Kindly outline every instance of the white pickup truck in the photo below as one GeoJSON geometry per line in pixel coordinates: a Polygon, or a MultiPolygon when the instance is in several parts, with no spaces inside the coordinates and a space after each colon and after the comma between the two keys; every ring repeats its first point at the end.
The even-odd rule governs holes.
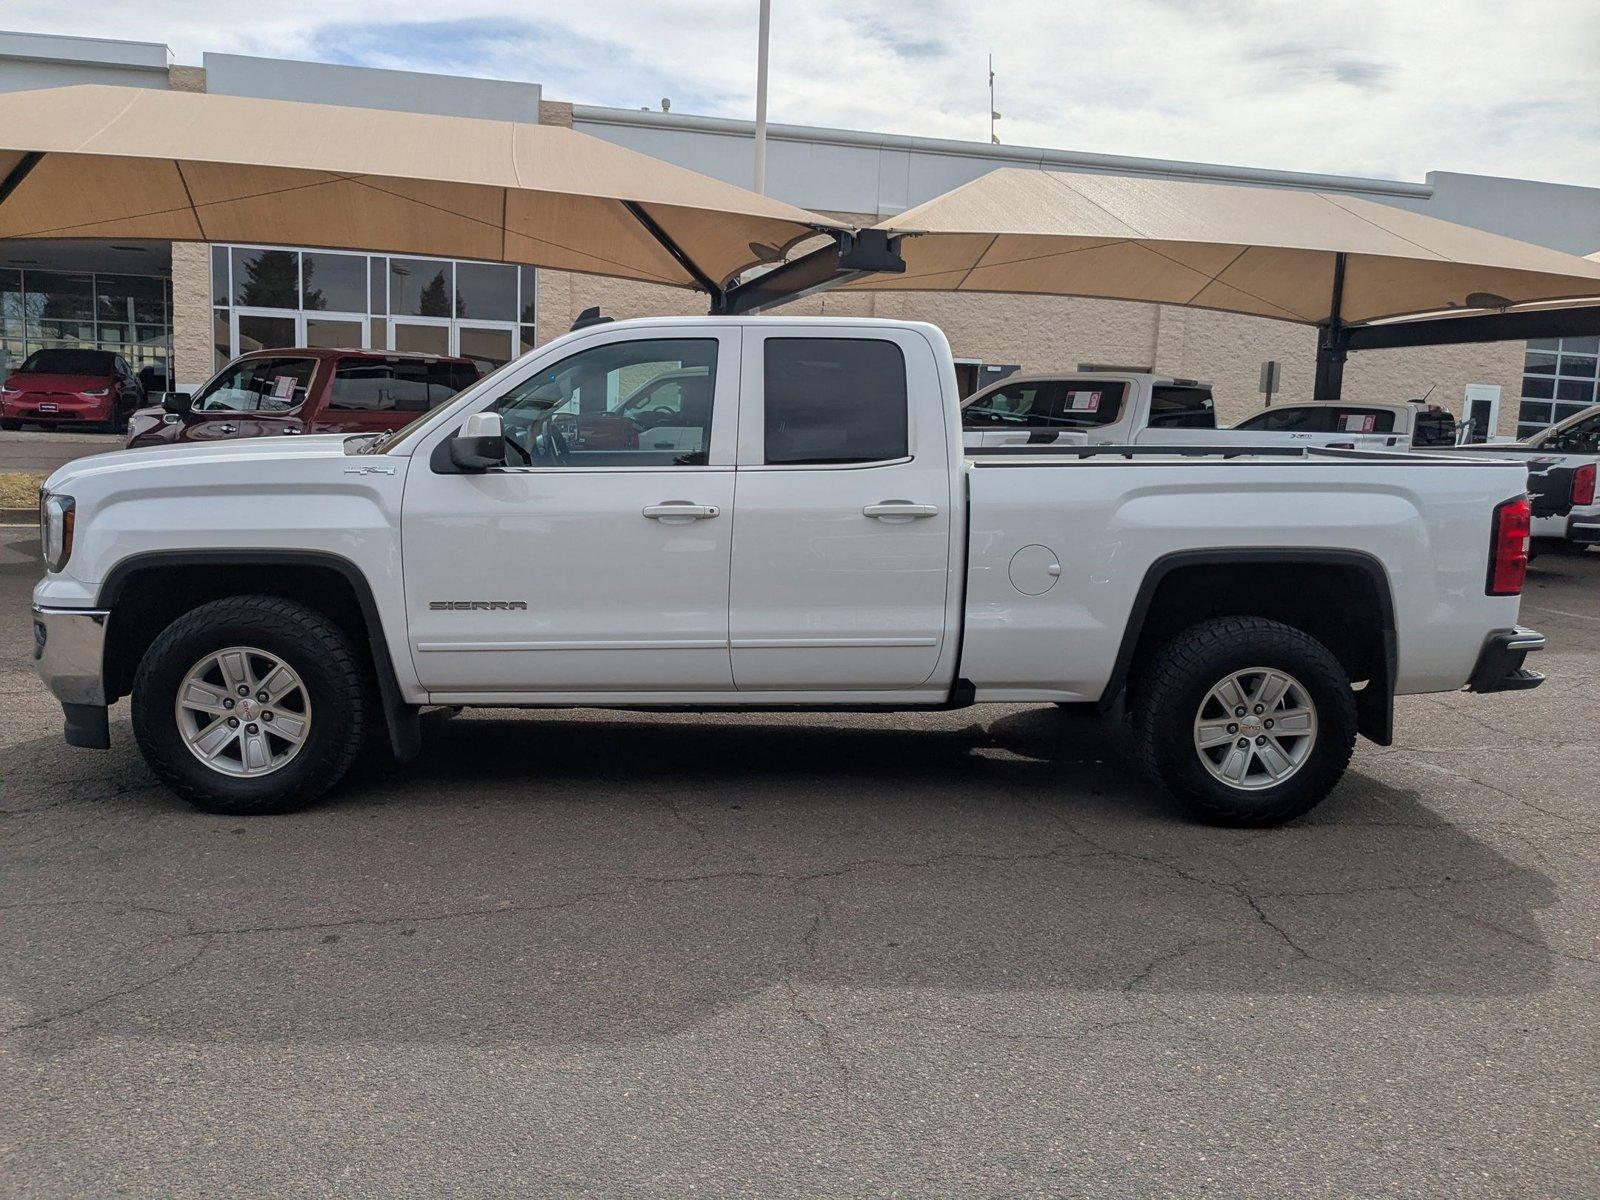
{"type": "Polygon", "coordinates": [[[1200,815],[1258,826],[1287,820],[1322,799],[1344,771],[1357,733],[1387,742],[1396,693],[1531,688],[1542,678],[1521,664],[1544,640],[1517,623],[1529,521],[1522,467],[1504,462],[1314,450],[1180,455],[1134,451],[963,455],[954,365],[943,333],[927,323],[762,317],[639,320],[590,326],[547,344],[389,436],[268,438],[96,455],[56,471],[40,497],[46,574],[33,594],[37,669],[64,706],[70,744],[108,745],[107,705],[131,694],[133,734],[156,775],[202,809],[238,814],[293,809],[338,783],[371,729],[403,759],[418,751],[421,706],[936,709],[982,702],[1092,702],[1129,719],[1145,765],[1200,815]],[[633,419],[616,410],[665,373],[709,384],[663,390],[633,419]]]}

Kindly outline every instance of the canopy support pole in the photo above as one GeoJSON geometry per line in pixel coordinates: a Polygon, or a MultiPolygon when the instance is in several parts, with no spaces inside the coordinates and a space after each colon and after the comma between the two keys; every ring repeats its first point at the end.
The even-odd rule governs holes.
{"type": "Polygon", "coordinates": [[[1329,317],[1318,325],[1318,343],[1313,398],[1317,400],[1337,400],[1341,397],[1343,371],[1349,348],[1348,331],[1342,322],[1342,301],[1346,264],[1346,254],[1338,251],[1335,255],[1329,317]]]}
{"type": "Polygon", "coordinates": [[[44,156],[42,152],[29,152],[24,154],[18,162],[0,183],[0,205],[2,205],[35,168],[44,156]]]}
{"type": "Polygon", "coordinates": [[[712,314],[749,315],[874,274],[902,274],[906,269],[899,245],[900,235],[891,236],[886,230],[864,229],[855,233],[834,231],[835,242],[729,288],[720,298],[713,297],[712,314]]]}
{"type": "Polygon", "coordinates": [[[658,243],[663,246],[674,259],[690,276],[701,289],[709,293],[713,300],[713,312],[724,290],[711,280],[671,237],[645,210],[637,201],[625,200],[621,203],[658,243]]]}

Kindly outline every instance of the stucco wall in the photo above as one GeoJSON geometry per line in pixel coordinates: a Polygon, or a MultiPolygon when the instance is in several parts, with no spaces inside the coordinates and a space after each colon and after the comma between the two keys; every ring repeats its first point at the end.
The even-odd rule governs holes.
{"type": "MultiPolygon", "coordinates": [[[[777,311],[802,315],[854,315],[930,321],[943,327],[957,356],[1020,365],[1025,370],[1072,368],[1083,361],[1138,366],[1214,382],[1221,419],[1230,423],[1260,409],[1259,376],[1261,362],[1273,358],[1281,363],[1280,401],[1310,399],[1314,371],[1315,331],[1309,327],[1218,312],[1125,302],[1056,297],[904,292],[834,292],[808,298],[777,311]]],[[[1501,385],[1500,433],[1514,435],[1522,362],[1522,342],[1363,352],[1351,356],[1346,368],[1344,394],[1348,400],[1405,401],[1433,390],[1431,399],[1459,413],[1467,383],[1501,385]]],[[[704,299],[698,292],[543,270],[539,272],[538,332],[541,343],[562,334],[581,310],[597,304],[605,314],[619,318],[705,313],[704,299]]]]}
{"type": "Polygon", "coordinates": [[[210,279],[210,247],[204,243],[173,242],[171,249],[173,301],[174,374],[176,382],[184,386],[196,385],[209,378],[214,372],[213,336],[210,279]]]}

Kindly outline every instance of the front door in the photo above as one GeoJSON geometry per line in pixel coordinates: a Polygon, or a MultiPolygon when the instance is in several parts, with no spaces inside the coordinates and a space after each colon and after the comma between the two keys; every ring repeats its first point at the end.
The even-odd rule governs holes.
{"type": "Polygon", "coordinates": [[[739,691],[911,690],[931,683],[946,645],[952,525],[952,456],[941,414],[945,400],[927,343],[909,330],[839,336],[830,330],[765,332],[755,325],[746,328],[730,622],[734,680],[739,691]],[[923,398],[914,411],[908,397],[923,398]]]}
{"type": "Polygon", "coordinates": [[[507,440],[507,466],[479,474],[455,474],[434,465],[431,451],[455,429],[441,431],[420,445],[406,481],[402,543],[410,642],[418,678],[434,694],[684,693],[731,690],[727,599],[733,523],[739,332],[735,325],[596,332],[558,359],[543,356],[514,368],[498,398],[483,407],[501,413],[507,440]],[[629,415],[628,400],[666,373],[698,380],[666,425],[659,414],[629,415]],[[598,445],[583,433],[596,427],[613,433],[598,445]]]}

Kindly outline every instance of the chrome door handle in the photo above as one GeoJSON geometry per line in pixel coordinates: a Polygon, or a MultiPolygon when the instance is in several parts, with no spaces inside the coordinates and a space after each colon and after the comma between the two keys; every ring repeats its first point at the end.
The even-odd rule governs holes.
{"type": "Polygon", "coordinates": [[[222,424],[217,427],[217,432],[225,434],[232,434],[237,432],[237,426],[232,424],[222,424]]]}
{"type": "Polygon", "coordinates": [[[715,518],[720,515],[720,508],[713,505],[702,505],[687,501],[669,501],[645,507],[641,512],[646,519],[673,521],[683,521],[715,518]]]}
{"type": "Polygon", "coordinates": [[[905,521],[935,517],[939,511],[938,505],[920,504],[902,500],[892,500],[864,506],[862,512],[865,517],[894,521],[905,521]]]}

